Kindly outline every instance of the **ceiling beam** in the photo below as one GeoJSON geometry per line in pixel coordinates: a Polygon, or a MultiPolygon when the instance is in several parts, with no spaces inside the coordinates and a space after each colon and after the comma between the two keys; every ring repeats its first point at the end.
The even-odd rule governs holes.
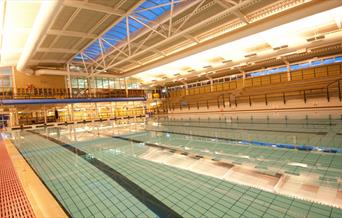
{"type": "Polygon", "coordinates": [[[117,9],[123,5],[127,0],[117,0],[115,5],[114,8],[117,9]]]}
{"type": "MultiPolygon", "coordinates": [[[[128,57],[109,66],[106,66],[109,68],[113,66],[115,66],[122,63],[127,60],[132,59],[142,54],[142,53],[155,48],[160,45],[167,42],[172,40],[178,37],[184,37],[184,34],[187,34],[192,30],[199,28],[204,25],[211,21],[219,18],[228,13],[231,13],[239,8],[254,2],[256,0],[244,0],[246,1],[242,1],[236,5],[228,9],[226,9],[221,12],[220,12],[213,16],[209,17],[209,18],[187,28],[169,37],[164,40],[154,44],[155,45],[150,46],[147,50],[143,50],[136,53],[128,57]]],[[[200,3],[203,1],[199,1],[196,3],[200,3]]]]}
{"type": "Polygon", "coordinates": [[[55,48],[38,48],[40,49],[36,50],[36,52],[40,52],[55,53],[76,53],[79,51],[75,49],[71,49],[55,48]]]}
{"type": "MultiPolygon", "coordinates": [[[[138,44],[138,43],[131,42],[131,44],[132,46],[137,48],[140,47],[144,49],[146,49],[149,47],[147,46],[138,44]]],[[[157,53],[163,56],[167,56],[166,55],[164,52],[157,49],[152,49],[151,51],[155,53],[157,53]]]]}
{"type": "MultiPolygon", "coordinates": [[[[237,3],[231,0],[216,0],[216,4],[217,3],[223,7],[227,9],[231,8],[231,7],[236,5],[237,3]]],[[[243,22],[247,24],[251,23],[250,22],[248,18],[243,14],[242,14],[240,10],[236,10],[231,13],[233,14],[237,17],[243,22]]]]}
{"type": "MultiPolygon", "coordinates": [[[[173,17],[177,16],[178,15],[196,5],[201,2],[203,1],[201,0],[193,0],[191,1],[187,0],[179,4],[183,4],[181,8],[175,8],[173,12],[173,17]]],[[[130,42],[132,42],[144,35],[149,33],[154,32],[149,28],[142,28],[135,33],[133,37],[131,37],[130,42]]],[[[158,25],[160,26],[164,24],[165,23],[169,22],[169,19],[171,19],[170,15],[168,14],[162,17],[156,19],[158,20],[153,21],[153,22],[157,27],[158,25]]],[[[114,49],[106,53],[105,58],[110,56],[111,55],[116,51],[114,49]]],[[[127,46],[128,43],[126,42],[122,42],[118,47],[118,48],[127,46]]],[[[130,57],[135,55],[136,54],[132,54],[130,57]]],[[[87,47],[90,45],[86,46],[87,47]]]]}
{"type": "MultiPolygon", "coordinates": [[[[123,18],[127,16],[124,14],[119,18],[117,19],[108,26],[105,30],[100,33],[98,38],[99,38],[104,34],[109,31],[109,30],[123,19],[123,18]]],[[[126,13],[128,13],[134,10],[141,5],[144,1],[145,0],[138,0],[140,1],[136,1],[136,3],[132,6],[131,7],[126,13]]],[[[91,41],[81,50],[78,52],[82,52],[89,46],[98,39],[96,38],[91,41]]],[[[68,62],[72,61],[75,56],[74,54],[68,61],[68,62]]]]}
{"type": "Polygon", "coordinates": [[[121,16],[125,15],[126,12],[123,10],[117,9],[110,7],[97,4],[91,3],[84,1],[66,0],[68,1],[64,1],[63,5],[66,6],[89,10],[93,11],[102,12],[100,13],[110,14],[114,15],[121,16]]]}
{"type": "Polygon", "coordinates": [[[46,33],[49,35],[67,36],[82,38],[94,39],[98,37],[96,34],[90,34],[79,32],[74,31],[58,30],[51,30],[51,29],[46,33]]]}
{"type": "MultiPolygon", "coordinates": [[[[157,61],[158,62],[153,62],[137,68],[128,72],[125,72],[125,76],[129,76],[151,69],[191,55],[196,53],[201,52],[244,37],[260,32],[264,31],[271,28],[294,21],[302,18],[308,16],[337,7],[342,5],[342,1],[330,1],[326,2],[316,1],[312,1],[295,8],[290,12],[286,11],[278,15],[266,18],[262,22],[254,23],[248,28],[243,29],[239,31],[229,32],[212,40],[207,41],[198,45],[172,55],[157,61]]],[[[157,43],[149,47],[150,50],[158,46],[158,43],[157,43]]],[[[117,61],[113,66],[116,64],[122,64],[125,60],[117,61]]],[[[132,58],[135,56],[133,55],[128,58],[132,58]]],[[[135,54],[139,55],[139,51],[135,54]]],[[[109,69],[112,66],[108,66],[109,69]]]]}
{"type": "Polygon", "coordinates": [[[29,64],[33,64],[46,63],[57,64],[55,63],[64,64],[65,62],[65,60],[59,59],[47,59],[43,60],[35,59],[31,59],[29,62],[29,64]]]}

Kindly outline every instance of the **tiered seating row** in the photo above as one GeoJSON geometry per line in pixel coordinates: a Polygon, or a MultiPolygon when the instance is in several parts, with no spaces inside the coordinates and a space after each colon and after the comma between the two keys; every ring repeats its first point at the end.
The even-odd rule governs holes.
{"type": "MultiPolygon", "coordinates": [[[[290,72],[290,79],[287,73],[282,73],[270,75],[256,77],[250,78],[246,77],[244,84],[242,79],[235,80],[219,83],[213,84],[212,92],[230,91],[239,88],[264,87],[264,86],[275,85],[277,84],[281,86],[291,81],[303,81],[313,79],[332,77],[337,77],[341,75],[342,64],[334,64],[320,67],[312,68],[290,72]]],[[[211,92],[209,84],[204,86],[191,88],[188,89],[188,95],[193,95],[211,92]]],[[[170,92],[170,99],[178,96],[186,96],[186,89],[179,89],[170,92]]]]}
{"type": "Polygon", "coordinates": [[[290,73],[291,77],[289,81],[287,73],[282,73],[245,79],[244,86],[242,80],[238,80],[217,84],[202,86],[204,87],[189,88],[186,96],[186,89],[171,91],[170,96],[164,104],[164,110],[170,110],[186,108],[196,108],[214,106],[218,108],[246,103],[251,105],[260,102],[267,104],[272,101],[283,101],[284,105],[289,100],[299,99],[305,102],[309,99],[325,97],[329,102],[332,97],[336,97],[341,100],[341,72],[341,63],[332,65],[296,71],[290,73]]]}

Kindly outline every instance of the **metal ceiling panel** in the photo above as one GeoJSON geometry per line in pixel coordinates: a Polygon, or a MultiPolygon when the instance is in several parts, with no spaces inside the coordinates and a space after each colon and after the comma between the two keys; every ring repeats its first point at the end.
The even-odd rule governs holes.
{"type": "Polygon", "coordinates": [[[54,43],[53,48],[69,48],[79,40],[80,39],[76,37],[66,36],[62,36],[54,43]]]}
{"type": "Polygon", "coordinates": [[[54,41],[57,36],[55,35],[46,35],[46,36],[41,45],[41,48],[46,48],[50,47],[51,43],[54,41]]]}
{"type": "Polygon", "coordinates": [[[92,27],[98,23],[100,19],[104,17],[107,14],[101,12],[93,11],[85,9],[82,9],[75,18],[66,29],[67,30],[80,32],[87,33],[92,27]]]}
{"type": "Polygon", "coordinates": [[[57,16],[57,18],[51,27],[51,29],[55,29],[59,30],[63,28],[73,14],[76,10],[76,8],[72,7],[64,6],[61,10],[57,16]]]}

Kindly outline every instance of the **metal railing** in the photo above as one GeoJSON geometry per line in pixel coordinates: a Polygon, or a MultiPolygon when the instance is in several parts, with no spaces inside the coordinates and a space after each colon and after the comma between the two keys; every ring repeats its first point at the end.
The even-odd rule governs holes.
{"type": "Polygon", "coordinates": [[[12,91],[4,93],[0,93],[0,100],[9,99],[48,99],[46,98],[53,99],[61,99],[80,98],[78,99],[87,98],[104,98],[127,97],[145,97],[145,93],[144,90],[133,89],[129,89],[126,95],[126,90],[122,89],[104,90],[98,91],[94,93],[83,92],[79,92],[74,89],[72,94],[66,89],[44,89],[46,90],[38,89],[29,90],[27,89],[18,89],[16,94],[12,91]]]}
{"type": "Polygon", "coordinates": [[[338,95],[340,101],[342,100],[341,89],[341,79],[342,81],[341,77],[340,79],[336,79],[338,80],[332,82],[328,84],[326,90],[327,88],[327,100],[330,101],[330,89],[333,88],[334,85],[337,85],[338,95]]]}
{"type": "Polygon", "coordinates": [[[306,104],[308,100],[320,98],[326,98],[328,102],[334,97],[342,101],[341,84],[341,78],[328,84],[326,87],[309,89],[301,89],[289,91],[275,92],[267,92],[267,89],[265,87],[264,93],[249,95],[242,94],[238,96],[234,96],[229,93],[225,94],[225,93],[219,95],[213,99],[210,99],[210,91],[208,95],[203,97],[203,95],[197,100],[185,101],[187,100],[181,100],[178,102],[172,103],[166,100],[162,108],[160,108],[163,112],[172,111],[176,109],[184,110],[194,108],[206,107],[208,109],[212,107],[221,108],[236,106],[243,104],[248,104],[251,106],[256,103],[263,103],[267,105],[271,102],[278,101],[282,101],[286,105],[289,100],[302,100],[306,104]]]}
{"type": "MultiPolygon", "coordinates": [[[[205,93],[207,89],[212,89],[215,92],[231,91],[235,89],[243,86],[242,78],[236,79],[230,81],[222,80],[222,82],[217,83],[213,83],[212,88],[210,88],[210,84],[206,83],[202,84],[201,82],[199,86],[193,87],[189,87],[186,92],[186,86],[182,85],[183,88],[173,90],[169,92],[169,97],[180,97],[188,95],[195,95],[205,93]],[[188,92],[188,94],[185,93],[188,92]]],[[[326,65],[318,67],[313,67],[308,71],[304,71],[303,69],[295,71],[291,71],[290,76],[290,82],[297,82],[304,81],[310,79],[320,79],[329,78],[341,75],[342,71],[342,65],[334,64],[339,66],[338,69],[328,69],[328,67],[332,65],[326,65]],[[317,69],[322,67],[326,68],[326,71],[321,71],[317,69]]],[[[246,77],[244,87],[248,88],[255,87],[261,87],[264,85],[275,85],[288,82],[288,72],[280,73],[253,77],[246,77]]]]}

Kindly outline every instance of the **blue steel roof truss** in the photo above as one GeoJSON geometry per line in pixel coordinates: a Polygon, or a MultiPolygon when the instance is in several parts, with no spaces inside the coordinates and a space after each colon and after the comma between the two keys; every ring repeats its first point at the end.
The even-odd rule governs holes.
{"type": "MultiPolygon", "coordinates": [[[[171,0],[146,0],[133,11],[132,15],[135,19],[128,16],[123,18],[115,25],[100,37],[100,39],[96,40],[86,48],[82,52],[77,54],[73,59],[75,61],[82,61],[82,57],[86,61],[96,60],[102,53],[101,48],[105,54],[111,47],[115,46],[118,42],[126,40],[128,36],[127,35],[126,23],[128,20],[128,28],[130,34],[135,32],[143,28],[145,26],[142,24],[148,25],[149,22],[153,22],[160,16],[171,9],[171,4],[166,4],[171,2],[171,0]],[[101,46],[99,40],[103,39],[101,44],[101,46]],[[137,18],[140,22],[136,21],[137,18]],[[155,7],[159,5],[163,6],[155,7]],[[80,55],[83,53],[84,55],[80,55]]],[[[175,1],[175,6],[178,2],[175,1]]]]}

